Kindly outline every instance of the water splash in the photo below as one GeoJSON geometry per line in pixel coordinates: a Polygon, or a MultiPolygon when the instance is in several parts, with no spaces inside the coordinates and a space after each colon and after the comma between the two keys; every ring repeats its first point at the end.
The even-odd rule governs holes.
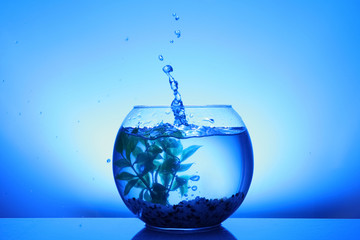
{"type": "Polygon", "coordinates": [[[166,73],[169,78],[169,82],[174,95],[174,99],[171,104],[171,108],[173,112],[175,118],[174,125],[177,126],[184,125],[188,125],[188,124],[186,120],[185,109],[182,102],[180,93],[178,91],[178,82],[174,79],[170,73],[174,71],[171,65],[167,65],[163,67],[163,71],[166,73]]]}

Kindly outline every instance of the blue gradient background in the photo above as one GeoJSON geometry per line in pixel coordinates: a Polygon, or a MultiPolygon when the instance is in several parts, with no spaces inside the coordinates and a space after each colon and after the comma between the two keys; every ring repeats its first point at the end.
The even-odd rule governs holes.
{"type": "Polygon", "coordinates": [[[121,122],[134,105],[165,105],[171,103],[172,97],[167,78],[161,69],[164,64],[172,64],[185,105],[215,104],[232,104],[245,121],[252,139],[255,158],[255,169],[252,185],[246,199],[234,216],[243,217],[325,217],[360,218],[360,124],[360,46],[360,2],[354,1],[182,1],[0,1],[0,217],[83,217],[132,216],[120,199],[113,180],[112,167],[106,160],[112,157],[113,143],[121,122]],[[182,37],[177,40],[173,32],[181,29],[182,37]],[[176,22],[172,16],[173,11],[181,18],[176,22]],[[159,53],[164,55],[164,63],[157,59],[159,53]]]}

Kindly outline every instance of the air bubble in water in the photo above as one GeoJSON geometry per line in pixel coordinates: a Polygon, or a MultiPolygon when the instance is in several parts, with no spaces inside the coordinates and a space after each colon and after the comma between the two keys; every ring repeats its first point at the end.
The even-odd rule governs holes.
{"type": "Polygon", "coordinates": [[[162,55],[159,55],[158,57],[160,61],[163,61],[164,59],[162,55]]]}
{"type": "Polygon", "coordinates": [[[172,13],[172,16],[175,17],[176,15],[176,13],[172,13]]]}
{"type": "Polygon", "coordinates": [[[175,19],[176,21],[180,19],[179,18],[178,16],[175,16],[175,19]]]}
{"type": "Polygon", "coordinates": [[[111,159],[107,159],[107,163],[110,163],[111,161],[111,159]]]}
{"type": "Polygon", "coordinates": [[[195,191],[197,190],[197,186],[192,186],[192,188],[190,188],[194,191],[195,191]]]}
{"type": "Polygon", "coordinates": [[[199,175],[195,175],[191,177],[190,180],[195,181],[199,181],[200,177],[199,175]]]}
{"type": "Polygon", "coordinates": [[[177,30],[174,32],[178,39],[179,37],[180,39],[181,34],[180,30],[177,30]]]}
{"type": "Polygon", "coordinates": [[[207,121],[211,123],[212,125],[215,121],[215,120],[210,118],[206,118],[202,121],[207,121]]]}

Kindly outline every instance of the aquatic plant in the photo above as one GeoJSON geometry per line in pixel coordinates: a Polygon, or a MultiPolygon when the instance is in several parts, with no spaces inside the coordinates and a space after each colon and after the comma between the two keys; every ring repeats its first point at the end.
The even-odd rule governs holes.
{"type": "Polygon", "coordinates": [[[195,163],[183,163],[190,157],[202,146],[196,145],[190,146],[184,149],[180,139],[168,136],[155,139],[147,139],[133,135],[138,132],[138,128],[134,128],[132,134],[127,133],[123,131],[119,132],[119,137],[115,144],[115,149],[120,155],[119,159],[115,160],[114,164],[122,171],[114,176],[117,181],[125,181],[124,196],[128,195],[133,188],[140,188],[139,199],[141,200],[164,205],[168,204],[169,191],[178,191],[182,196],[188,193],[188,185],[189,179],[194,180],[198,179],[198,175],[185,175],[186,171],[195,163]]]}

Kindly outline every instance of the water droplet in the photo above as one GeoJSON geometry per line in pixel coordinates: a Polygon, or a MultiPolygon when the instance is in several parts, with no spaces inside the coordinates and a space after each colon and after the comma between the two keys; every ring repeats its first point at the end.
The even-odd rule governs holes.
{"type": "Polygon", "coordinates": [[[215,122],[214,119],[208,118],[206,118],[202,121],[207,121],[211,123],[212,124],[215,122]]]}
{"type": "Polygon", "coordinates": [[[162,55],[159,55],[158,57],[160,61],[163,61],[164,59],[162,55]]]}
{"type": "Polygon", "coordinates": [[[20,116],[23,114],[20,112],[17,114],[20,116]]]}
{"type": "Polygon", "coordinates": [[[93,176],[92,180],[95,181],[95,178],[93,176]]]}
{"type": "Polygon", "coordinates": [[[40,110],[40,115],[42,115],[42,112],[40,110]]]}
{"type": "Polygon", "coordinates": [[[107,159],[107,163],[110,163],[111,161],[111,159],[107,159]]]}
{"type": "Polygon", "coordinates": [[[178,39],[179,37],[180,39],[181,34],[180,30],[177,30],[174,32],[178,39]]]}
{"type": "Polygon", "coordinates": [[[170,40],[170,43],[174,43],[174,40],[170,40]]]}
{"type": "Polygon", "coordinates": [[[171,65],[167,65],[163,67],[163,71],[167,74],[174,71],[173,70],[173,69],[171,65]]]}
{"type": "Polygon", "coordinates": [[[197,190],[197,186],[192,186],[192,188],[190,188],[194,191],[195,191],[197,190]]]}
{"type": "Polygon", "coordinates": [[[100,100],[96,101],[99,103],[100,103],[100,100]]]}
{"type": "Polygon", "coordinates": [[[78,120],[77,122],[79,125],[80,121],[80,120],[78,120]]]}
{"type": "Polygon", "coordinates": [[[80,229],[82,226],[82,224],[79,224],[80,229]]]}
{"type": "Polygon", "coordinates": [[[130,39],[127,37],[126,36],[125,41],[128,41],[130,39]]]}
{"type": "Polygon", "coordinates": [[[19,42],[20,41],[15,41],[15,44],[18,44],[19,42]]]}
{"type": "Polygon", "coordinates": [[[195,175],[191,177],[190,180],[195,181],[199,181],[200,177],[199,175],[195,175]]]}
{"type": "Polygon", "coordinates": [[[179,16],[175,16],[175,19],[176,21],[179,20],[179,16]]]}
{"type": "Polygon", "coordinates": [[[176,15],[176,13],[172,13],[172,16],[175,17],[176,15]]]}
{"type": "Polygon", "coordinates": [[[194,115],[192,113],[188,116],[191,118],[193,118],[194,115]]]}

